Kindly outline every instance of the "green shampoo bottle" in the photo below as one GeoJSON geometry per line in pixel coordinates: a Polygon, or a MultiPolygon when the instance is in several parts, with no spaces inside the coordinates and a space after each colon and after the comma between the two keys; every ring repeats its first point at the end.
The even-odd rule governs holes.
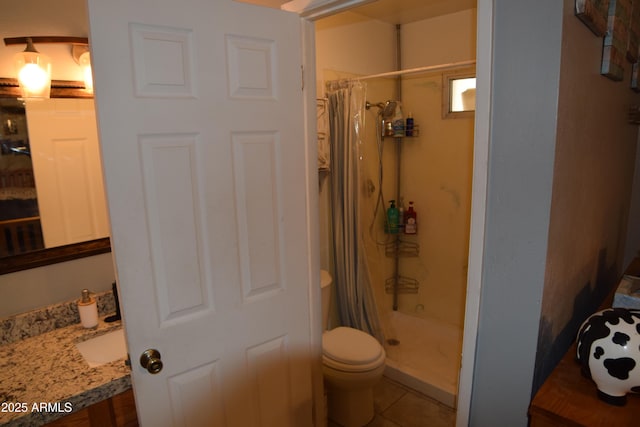
{"type": "Polygon", "coordinates": [[[387,209],[385,225],[385,232],[391,234],[398,234],[399,230],[399,222],[400,218],[399,211],[395,204],[395,200],[390,200],[390,207],[387,209]]]}

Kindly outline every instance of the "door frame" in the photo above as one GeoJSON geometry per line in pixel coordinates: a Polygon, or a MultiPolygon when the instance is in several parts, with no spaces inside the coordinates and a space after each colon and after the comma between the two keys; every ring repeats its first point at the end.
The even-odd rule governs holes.
{"type": "MultiPolygon", "coordinates": [[[[469,424],[478,329],[483,269],[488,173],[488,161],[490,134],[492,65],[493,59],[493,22],[494,8],[492,0],[477,0],[476,67],[477,88],[474,133],[471,217],[465,311],[461,368],[459,377],[456,419],[456,426],[461,427],[469,424]]],[[[302,31],[305,69],[305,81],[315,84],[315,52],[314,21],[371,2],[371,0],[295,0],[283,5],[283,9],[298,13],[303,19],[302,31]]],[[[310,314],[314,332],[321,323],[319,316],[319,255],[318,214],[317,177],[315,171],[315,155],[308,155],[308,200],[310,232],[310,286],[310,314]]],[[[314,371],[314,386],[316,414],[316,425],[320,425],[324,409],[321,371],[314,371]]],[[[306,104],[307,130],[315,129],[315,93],[307,89],[306,104]]],[[[321,344],[321,337],[312,336],[312,341],[316,347],[321,344]]],[[[312,150],[309,144],[307,149],[312,150]]]]}
{"type": "Polygon", "coordinates": [[[456,426],[460,427],[469,425],[478,330],[483,269],[488,178],[488,164],[490,137],[493,48],[493,26],[494,6],[492,0],[477,0],[476,69],[476,103],[474,133],[471,215],[465,314],[463,336],[462,359],[458,387],[456,426]]]}

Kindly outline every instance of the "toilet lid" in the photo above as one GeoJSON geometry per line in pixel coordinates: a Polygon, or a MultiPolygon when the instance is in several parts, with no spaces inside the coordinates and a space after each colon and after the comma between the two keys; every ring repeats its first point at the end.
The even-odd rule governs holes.
{"type": "Polygon", "coordinates": [[[329,331],[325,332],[322,337],[323,347],[323,355],[338,362],[346,364],[361,364],[370,363],[379,359],[383,350],[382,347],[375,338],[362,331],[347,327],[339,327],[329,331]]]}

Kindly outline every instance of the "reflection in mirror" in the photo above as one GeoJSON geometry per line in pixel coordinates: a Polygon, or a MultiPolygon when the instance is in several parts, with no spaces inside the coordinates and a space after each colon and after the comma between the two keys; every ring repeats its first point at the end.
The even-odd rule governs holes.
{"type": "Polygon", "coordinates": [[[25,102],[29,141],[29,150],[31,154],[37,197],[39,216],[45,248],[60,246],[106,237],[109,233],[106,206],[93,99],[52,98],[37,100],[30,99],[25,102]]]}
{"type": "Polygon", "coordinates": [[[0,122],[2,126],[0,135],[0,257],[5,257],[45,248],[42,233],[38,207],[32,159],[28,135],[24,102],[17,99],[5,98],[0,100],[0,122]]]}
{"type": "MultiPolygon", "coordinates": [[[[2,98],[17,88],[9,83],[9,79],[0,79],[0,274],[109,251],[107,216],[92,99],[54,99],[25,102],[16,98],[2,98]]],[[[52,89],[52,96],[74,97],[91,98],[80,89],[74,88],[75,82],[55,82],[52,89]]]]}

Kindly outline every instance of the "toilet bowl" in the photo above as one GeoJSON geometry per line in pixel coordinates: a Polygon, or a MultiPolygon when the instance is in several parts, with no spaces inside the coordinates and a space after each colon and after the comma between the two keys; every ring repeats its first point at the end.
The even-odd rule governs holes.
{"type": "Polygon", "coordinates": [[[379,382],[384,371],[386,354],[383,348],[374,337],[364,332],[353,328],[340,326],[332,330],[327,330],[332,278],[324,269],[321,274],[323,320],[325,328],[322,339],[323,353],[323,373],[327,396],[327,406],[329,418],[345,427],[360,427],[365,425],[374,417],[373,396],[373,386],[379,382]]]}

